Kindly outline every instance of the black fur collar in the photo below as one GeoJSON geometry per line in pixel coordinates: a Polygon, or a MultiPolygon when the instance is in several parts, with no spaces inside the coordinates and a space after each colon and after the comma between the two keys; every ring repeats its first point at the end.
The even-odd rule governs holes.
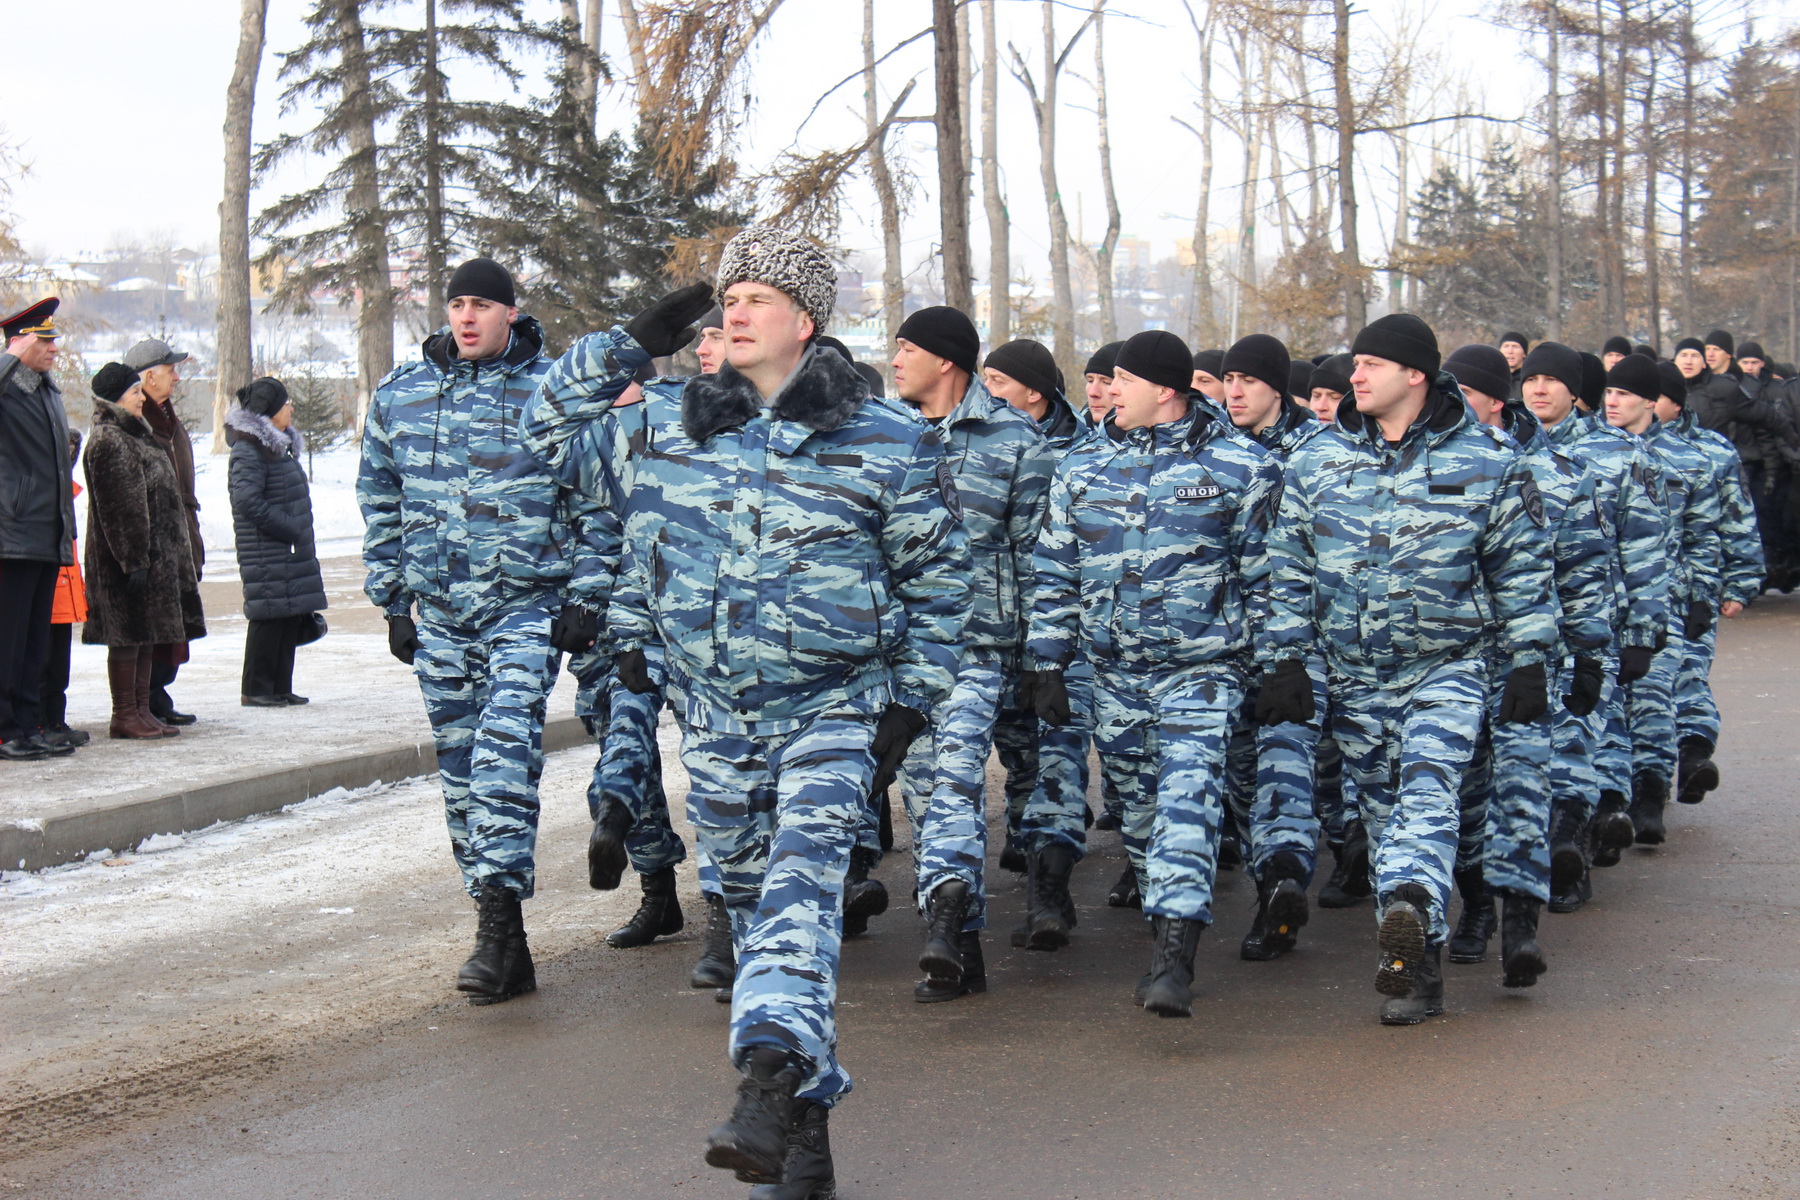
{"type": "MultiPolygon", "coordinates": [[[[836,430],[858,412],[870,393],[866,381],[841,354],[810,349],[797,374],[778,395],[774,406],[775,416],[826,433],[836,430]]],[[[688,381],[682,393],[682,429],[694,442],[704,442],[715,433],[740,426],[754,416],[763,403],[755,387],[727,362],[716,374],[696,376],[688,381]]]]}

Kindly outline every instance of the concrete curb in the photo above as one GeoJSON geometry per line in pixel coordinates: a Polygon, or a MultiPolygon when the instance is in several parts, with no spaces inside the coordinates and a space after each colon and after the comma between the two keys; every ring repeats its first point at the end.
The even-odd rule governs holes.
{"type": "MultiPolygon", "coordinates": [[[[435,748],[430,740],[369,751],[339,759],[173,791],[152,787],[79,803],[53,817],[41,820],[11,820],[0,824],[0,869],[34,871],[77,860],[100,850],[130,851],[151,836],[186,832],[277,810],[338,788],[350,790],[428,775],[436,770],[435,748]]],[[[546,753],[562,750],[590,741],[578,717],[549,720],[543,733],[546,753]]]]}

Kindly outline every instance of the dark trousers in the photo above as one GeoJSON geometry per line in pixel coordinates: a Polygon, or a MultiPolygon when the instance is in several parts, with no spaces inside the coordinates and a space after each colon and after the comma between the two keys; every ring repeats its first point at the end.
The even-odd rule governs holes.
{"type": "Polygon", "coordinates": [[[43,726],[50,730],[66,725],[66,693],[70,680],[72,652],[72,625],[67,623],[51,624],[40,687],[40,716],[43,726]]]}
{"type": "Polygon", "coordinates": [[[242,683],[242,694],[248,696],[279,696],[293,693],[292,678],[295,654],[304,621],[310,620],[309,614],[268,620],[252,620],[248,622],[242,683]]]}
{"type": "Polygon", "coordinates": [[[175,711],[174,704],[166,689],[175,681],[179,667],[188,657],[186,642],[159,644],[154,647],[151,670],[151,689],[149,705],[153,715],[166,716],[175,711]]]}
{"type": "Polygon", "coordinates": [[[13,559],[0,559],[0,741],[8,741],[36,730],[42,725],[39,703],[42,670],[48,646],[54,587],[59,568],[57,564],[13,559]]]}

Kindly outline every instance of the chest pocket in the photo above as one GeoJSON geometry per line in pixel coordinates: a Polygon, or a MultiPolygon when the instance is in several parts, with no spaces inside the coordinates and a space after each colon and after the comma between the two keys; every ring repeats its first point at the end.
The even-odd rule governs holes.
{"type": "Polygon", "coordinates": [[[653,542],[650,549],[649,580],[652,593],[648,599],[655,611],[665,643],[700,669],[712,669],[718,661],[718,640],[724,625],[718,602],[718,562],[716,557],[692,546],[653,542]]]}
{"type": "MultiPolygon", "coordinates": [[[[1474,549],[1485,527],[1491,503],[1485,489],[1473,495],[1441,488],[1421,499],[1412,499],[1405,512],[1405,562],[1397,562],[1394,579],[1410,587],[1415,650],[1423,655],[1464,646],[1479,638],[1491,622],[1492,607],[1481,579],[1474,549]]],[[[1409,606],[1396,605],[1402,613],[1409,606]]]]}
{"type": "Polygon", "coordinates": [[[891,600],[884,565],[877,561],[805,558],[789,561],[785,576],[785,596],[777,611],[784,627],[785,653],[771,664],[774,676],[766,682],[791,685],[826,683],[846,678],[889,653],[898,643],[904,627],[904,614],[891,600]]]}
{"type": "Polygon", "coordinates": [[[1189,644],[1214,639],[1227,643],[1235,641],[1242,625],[1241,604],[1234,565],[1229,561],[1231,525],[1236,513],[1235,494],[1217,483],[1205,482],[1175,486],[1172,498],[1163,499],[1154,514],[1145,552],[1144,625],[1147,634],[1189,644]]]}

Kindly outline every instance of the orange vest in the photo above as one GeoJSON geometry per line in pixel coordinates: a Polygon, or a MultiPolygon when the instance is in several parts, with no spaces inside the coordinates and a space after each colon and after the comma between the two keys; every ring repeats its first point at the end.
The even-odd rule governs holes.
{"type": "MultiPolygon", "coordinates": [[[[88,614],[88,608],[84,582],[80,567],[80,555],[77,548],[73,556],[73,565],[60,568],[53,596],[52,624],[72,624],[86,621],[88,614]]],[[[80,483],[73,483],[74,496],[79,496],[82,491],[80,483]]],[[[70,543],[74,546],[76,540],[72,538],[70,543]]]]}

